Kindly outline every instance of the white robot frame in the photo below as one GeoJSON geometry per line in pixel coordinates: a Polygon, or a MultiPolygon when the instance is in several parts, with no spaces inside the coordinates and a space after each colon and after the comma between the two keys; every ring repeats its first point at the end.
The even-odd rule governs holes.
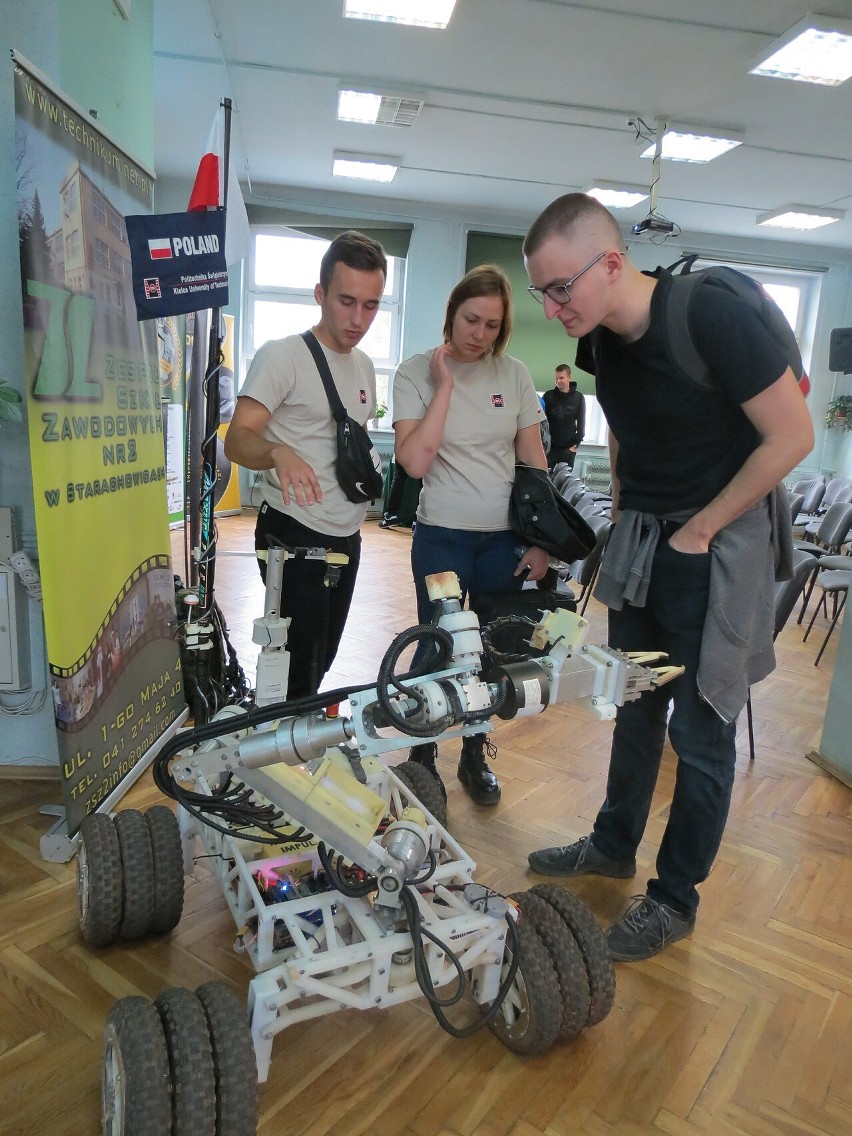
{"type": "MultiPolygon", "coordinates": [[[[567,610],[552,611],[530,630],[534,653],[483,670],[487,630],[461,605],[457,579],[452,572],[429,578],[437,626],[410,629],[398,636],[384,658],[375,685],[344,691],[346,714],[317,699],[307,705],[273,700],[286,681],[286,624],[269,598],[280,585],[280,555],[271,549],[266,614],[254,627],[260,645],[257,710],[226,707],[213,722],[170,740],[154,763],[157,785],[179,802],[179,837],[170,811],[158,805],[145,816],[118,813],[114,825],[129,848],[135,820],[148,838],[156,875],[159,839],[174,841],[170,857],[190,875],[200,840],[237,924],[236,949],[246,952],[257,974],[249,983],[250,1038],[239,1049],[231,990],[167,991],[155,1005],[134,997],[117,1003],[104,1031],[104,1132],[131,1136],[152,1131],[154,1106],[174,1114],[182,1100],[203,1104],[202,1073],[175,1065],[175,1039],[183,1010],[197,1011],[214,1056],[206,1076],[222,1075],[245,1082],[252,1047],[258,1082],[268,1079],[273,1039],[289,1025],[347,1008],[384,1008],[425,995],[442,1027],[461,1037],[486,1023],[510,1049],[534,1054],[606,1016],[614,994],[612,967],[602,934],[584,905],[562,889],[540,887],[505,898],[474,882],[476,865],[445,827],[445,805],[432,774],[412,761],[391,769],[381,758],[416,741],[437,741],[489,731],[492,719],[536,714],[553,704],[578,702],[601,718],[613,718],[617,706],[678,675],[679,668],[650,668],[659,654],[629,655],[585,644],[588,622],[567,610]],[[432,673],[397,676],[393,669],[404,647],[426,634],[438,639],[442,654],[432,673]],[[458,1002],[466,989],[485,1010],[469,1027],[453,1026],[442,1011],[458,1002]],[[286,898],[271,898],[260,882],[268,877],[287,882],[286,898]],[[241,809],[239,825],[227,811],[236,784],[241,809]],[[166,1068],[172,1103],[160,1097],[166,1068]],[[580,973],[569,964],[580,945],[580,973]]],[[[181,916],[183,885],[177,865],[180,895],[158,915],[134,918],[127,875],[116,885],[111,819],[94,815],[82,828],[77,876],[81,929],[94,945],[172,928],[181,916]]],[[[216,1136],[252,1131],[253,1104],[244,1103],[238,1120],[216,1122],[216,1136]]]]}
{"type": "MultiPolygon", "coordinates": [[[[260,1081],[267,1079],[273,1037],[290,1024],[346,1008],[387,1007],[422,995],[411,960],[412,940],[399,902],[403,886],[412,889],[424,924],[439,941],[424,944],[432,985],[437,989],[455,980],[460,965],[479,1004],[491,1004],[498,995],[506,950],[507,913],[517,911],[474,881],[475,864],[436,817],[378,755],[409,745],[411,737],[384,723],[378,686],[351,694],[349,716],[329,717],[322,711],[283,719],[269,728],[241,731],[238,717],[229,723],[230,731],[175,759],[172,776],[207,794],[222,775],[231,774],[377,880],[376,896],[350,898],[334,890],[270,904],[258,887],[256,875],[269,870],[300,875],[321,869],[316,846],[286,848],[259,858],[254,855],[261,846],[218,832],[181,809],[181,825],[188,867],[195,835],[204,843],[238,927],[239,939],[258,974],[250,984],[251,1025],[260,1081]],[[415,881],[430,856],[435,868],[421,887],[415,881]],[[286,928],[287,948],[275,949],[276,928],[286,928]],[[374,835],[384,814],[392,822],[381,838],[374,835]],[[446,944],[451,944],[458,966],[447,957],[446,944]]],[[[547,615],[533,632],[533,643],[547,654],[503,669],[501,679],[511,687],[503,716],[538,713],[554,702],[583,701],[598,717],[613,717],[617,705],[674,675],[670,668],[649,670],[638,660],[603,647],[585,647],[588,622],[564,609],[547,615]]],[[[492,728],[483,718],[430,734],[429,727],[455,710],[455,718],[486,713],[494,703],[497,685],[481,678],[483,647],[477,615],[461,608],[457,580],[452,573],[430,578],[430,594],[443,608],[437,624],[452,636],[452,656],[438,672],[400,681],[391,693],[407,726],[422,726],[428,739],[442,740],[492,728]]],[[[509,1041],[519,1009],[510,995],[504,1004],[503,1019],[509,1041]]]]}

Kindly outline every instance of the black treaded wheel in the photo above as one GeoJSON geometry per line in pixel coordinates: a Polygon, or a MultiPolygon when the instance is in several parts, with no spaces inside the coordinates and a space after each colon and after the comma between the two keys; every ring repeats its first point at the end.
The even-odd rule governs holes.
{"type": "Polygon", "coordinates": [[[151,933],[164,934],[174,929],[181,919],[184,899],[184,884],[183,853],[178,822],[171,810],[163,805],[157,805],[147,810],[144,815],[149,831],[152,849],[154,882],[153,910],[149,926],[151,933]]]}
{"type": "Polygon", "coordinates": [[[216,1136],[216,1088],[212,1049],[206,1015],[201,1003],[192,990],[176,987],[167,990],[157,998],[155,1003],[161,1019],[168,1052],[171,1084],[171,1136],[216,1136]]]}
{"type": "Polygon", "coordinates": [[[433,775],[423,766],[416,762],[409,760],[395,767],[393,771],[406,786],[435,818],[442,827],[446,827],[447,821],[447,805],[440,788],[433,775]]]}
{"type": "Polygon", "coordinates": [[[256,1136],[258,1101],[256,1059],[249,1026],[246,1005],[230,987],[219,981],[212,981],[197,987],[196,994],[206,1015],[211,1043],[216,1089],[216,1136],[256,1136]]]}
{"type": "Polygon", "coordinates": [[[131,996],[116,1002],[107,1019],[103,1036],[102,1099],[102,1136],[160,1136],[171,1131],[171,1105],[168,1055],[160,1017],[153,1003],[145,997],[131,996]]]}
{"type": "Polygon", "coordinates": [[[547,949],[555,969],[561,992],[562,1013],[558,1040],[566,1040],[575,1036],[586,1025],[590,1006],[590,987],[586,968],[578,946],[565,922],[545,900],[529,891],[512,893],[508,897],[517,903],[524,918],[528,919],[547,949]]]}
{"type": "MultiPolygon", "coordinates": [[[[489,1023],[489,1027],[508,1049],[521,1054],[534,1055],[543,1052],[557,1039],[561,1025],[562,1003],[558,979],[550,955],[530,922],[521,917],[516,924],[519,939],[520,963],[514,981],[505,1000],[496,1015],[489,1023]]],[[[501,976],[505,978],[511,960],[511,950],[508,939],[501,976]]]]}
{"type": "Polygon", "coordinates": [[[137,810],[129,809],[116,813],[114,820],[121,856],[123,901],[121,925],[119,931],[121,938],[129,940],[136,939],[146,934],[149,928],[154,906],[154,869],[150,833],[143,814],[137,810]]]}
{"type": "Polygon", "coordinates": [[[609,1013],[614,1002],[616,987],[615,970],[604,933],[586,904],[570,891],[557,885],[539,883],[529,890],[552,905],[568,926],[578,946],[587,970],[590,990],[590,1004],[587,1025],[593,1026],[601,1022],[609,1013]]]}
{"type": "Polygon", "coordinates": [[[122,869],[118,839],[112,817],[101,813],[94,813],[84,818],[80,826],[76,867],[77,883],[78,917],[81,932],[85,941],[92,946],[105,946],[114,942],[118,936],[122,913],[122,869]]]}

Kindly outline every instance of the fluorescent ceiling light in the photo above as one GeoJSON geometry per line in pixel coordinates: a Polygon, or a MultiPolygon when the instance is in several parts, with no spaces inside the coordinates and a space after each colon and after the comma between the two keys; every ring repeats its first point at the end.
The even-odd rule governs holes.
{"type": "Polygon", "coordinates": [[[376,123],[381,105],[382,95],[352,90],[339,90],[338,95],[338,101],[337,116],[339,120],[372,124],[376,123]]]}
{"type": "Polygon", "coordinates": [[[423,100],[413,95],[404,95],[355,90],[341,88],[338,92],[338,103],[337,116],[339,120],[386,126],[405,127],[412,126],[424,104],[423,100]]]}
{"type": "Polygon", "coordinates": [[[612,209],[624,209],[633,207],[649,197],[649,191],[637,186],[630,186],[613,182],[596,179],[585,188],[583,192],[597,200],[606,207],[612,209]]]}
{"type": "Polygon", "coordinates": [[[846,211],[798,205],[789,205],[779,209],[759,215],[756,221],[757,225],[804,231],[816,229],[843,219],[846,211]]]}
{"type": "Polygon", "coordinates": [[[852,76],[852,22],[822,16],[809,16],[796,24],[759,56],[749,73],[760,76],[779,78],[835,87],[840,85],[852,76]]]}
{"type": "MultiPolygon", "coordinates": [[[[732,130],[718,131],[702,127],[696,128],[674,125],[670,125],[665,130],[662,141],[662,159],[697,163],[710,161],[742,144],[742,135],[732,130]]],[[[655,152],[655,143],[652,143],[640,156],[653,159],[655,152]]]]}
{"type": "Polygon", "coordinates": [[[443,29],[447,27],[457,0],[344,0],[344,17],[443,29]]]}
{"type": "Polygon", "coordinates": [[[333,176],[344,177],[388,183],[392,181],[399,167],[400,159],[384,156],[347,153],[335,151],[333,155],[333,176]]]}

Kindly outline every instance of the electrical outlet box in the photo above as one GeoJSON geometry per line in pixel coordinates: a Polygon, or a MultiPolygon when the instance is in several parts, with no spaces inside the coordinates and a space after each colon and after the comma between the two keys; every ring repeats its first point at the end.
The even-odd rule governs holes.
{"type": "Polygon", "coordinates": [[[24,589],[19,580],[16,572],[9,566],[0,564],[0,690],[13,692],[28,689],[31,683],[28,600],[24,589]]]}
{"type": "Polygon", "coordinates": [[[13,509],[7,506],[0,506],[0,562],[8,562],[14,552],[18,551],[18,547],[15,529],[15,521],[13,509]]]}

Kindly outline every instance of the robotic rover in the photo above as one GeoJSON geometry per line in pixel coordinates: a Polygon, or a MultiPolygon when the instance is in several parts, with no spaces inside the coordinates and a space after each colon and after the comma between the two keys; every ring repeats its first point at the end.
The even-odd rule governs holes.
{"type": "MultiPolygon", "coordinates": [[[[142,997],[123,998],[113,1006],[104,1033],[103,1131],[111,1136],[252,1136],[256,1131],[257,1085],[268,1078],[273,1039],[291,1024],[341,1010],[386,1008],[423,995],[443,1029],[462,1038],[485,1025],[518,1054],[535,1054],[603,1020],[612,1006],[616,984],[606,942],[589,909],[565,888],[543,885],[504,897],[474,881],[476,865],[446,828],[446,805],[432,774],[412,761],[390,768],[382,758],[416,739],[442,740],[488,730],[491,719],[537,714],[550,705],[580,701],[601,718],[613,718],[617,706],[680,674],[679,668],[649,666],[661,655],[630,656],[585,642],[589,624],[567,609],[548,613],[536,626],[528,619],[529,654],[503,655],[493,644],[504,618],[480,628],[476,614],[462,609],[457,578],[449,572],[429,578],[436,620],[397,635],[382,660],[375,683],[291,703],[271,700],[279,660],[259,659],[258,704],[251,712],[229,706],[210,723],[175,736],[158,754],[152,773],[159,788],[179,803],[178,820],[167,807],[88,816],[81,827],[78,860],[79,919],[84,940],[95,945],[173,930],[182,915],[184,873],[192,868],[195,844],[201,842],[237,924],[236,949],[246,954],[256,973],[249,985],[248,1011],[233,990],[221,982],[168,990],[154,1002],[142,997]],[[395,666],[406,647],[425,637],[435,646],[429,672],[398,674],[395,666]],[[448,1012],[464,999],[468,1025],[455,1024],[448,1012]]],[[[282,553],[270,549],[265,618],[256,623],[255,640],[286,665],[286,621],[278,620],[274,595],[282,553]]]]}

